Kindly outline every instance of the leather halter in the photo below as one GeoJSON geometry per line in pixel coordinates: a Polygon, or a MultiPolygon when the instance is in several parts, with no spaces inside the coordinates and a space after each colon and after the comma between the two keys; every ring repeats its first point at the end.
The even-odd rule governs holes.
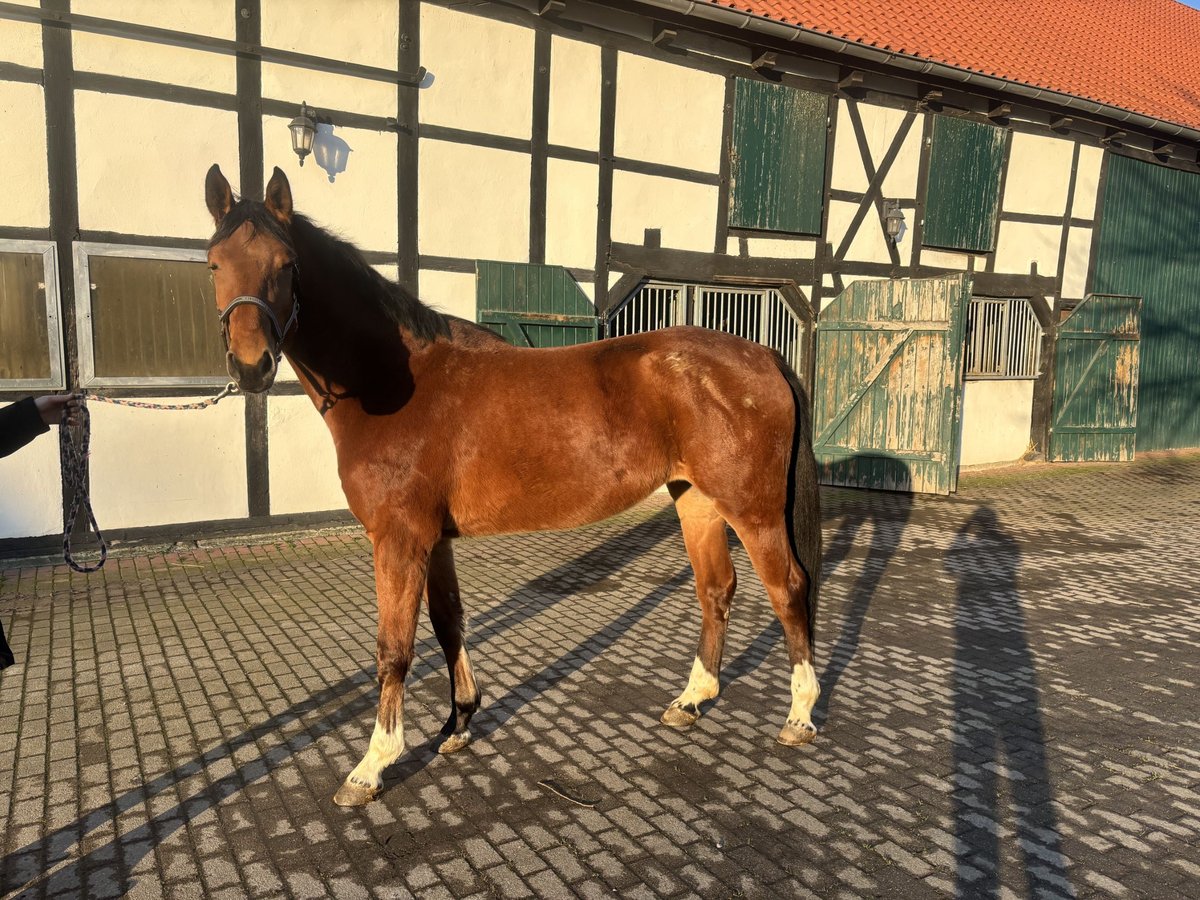
{"type": "Polygon", "coordinates": [[[292,270],[292,307],[289,317],[282,327],[271,307],[260,298],[248,295],[236,297],[219,316],[222,336],[228,350],[229,344],[229,318],[233,310],[241,305],[252,305],[258,307],[267,317],[275,342],[275,348],[273,354],[276,365],[280,362],[282,355],[282,346],[285,339],[297,323],[299,306],[298,285],[298,266],[294,263],[290,266],[292,270]]]}

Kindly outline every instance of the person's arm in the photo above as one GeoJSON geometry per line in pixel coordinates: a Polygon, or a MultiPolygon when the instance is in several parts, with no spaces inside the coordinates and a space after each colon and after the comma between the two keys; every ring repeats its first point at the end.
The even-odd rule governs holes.
{"type": "Polygon", "coordinates": [[[45,422],[34,398],[30,397],[6,407],[0,410],[0,457],[6,456],[19,449],[39,435],[49,430],[49,425],[45,422]]]}

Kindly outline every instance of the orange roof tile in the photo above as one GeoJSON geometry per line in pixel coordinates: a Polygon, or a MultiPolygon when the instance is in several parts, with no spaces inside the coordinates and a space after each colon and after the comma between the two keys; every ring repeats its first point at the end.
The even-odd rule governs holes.
{"type": "Polygon", "coordinates": [[[1173,0],[707,0],[707,2],[879,48],[1076,96],[1194,128],[1200,128],[1200,12],[1173,0]]]}

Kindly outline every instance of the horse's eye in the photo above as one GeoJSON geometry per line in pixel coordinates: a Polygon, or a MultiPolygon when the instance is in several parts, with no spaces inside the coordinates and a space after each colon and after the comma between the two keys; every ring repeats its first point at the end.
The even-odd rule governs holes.
{"type": "Polygon", "coordinates": [[[218,268],[218,266],[214,264],[210,264],[207,268],[211,271],[216,271],[218,268]]]}

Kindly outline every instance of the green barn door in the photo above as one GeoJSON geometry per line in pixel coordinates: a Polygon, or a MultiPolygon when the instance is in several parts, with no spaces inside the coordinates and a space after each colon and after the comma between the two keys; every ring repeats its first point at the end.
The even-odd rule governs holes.
{"type": "Polygon", "coordinates": [[[965,310],[971,291],[971,279],[963,275],[946,278],[855,282],[822,311],[817,323],[816,383],[814,393],[813,449],[825,484],[903,491],[946,494],[956,489],[959,457],[965,310]]]}
{"type": "Polygon", "coordinates": [[[525,347],[561,347],[597,340],[599,322],[592,303],[565,269],[555,266],[487,261],[476,262],[477,288],[477,322],[487,326],[515,345],[525,347]]]}
{"type": "Polygon", "coordinates": [[[1093,295],[1084,300],[1058,327],[1049,454],[1052,461],[1127,461],[1133,458],[1136,444],[1141,300],[1135,297],[1093,295]]]}

